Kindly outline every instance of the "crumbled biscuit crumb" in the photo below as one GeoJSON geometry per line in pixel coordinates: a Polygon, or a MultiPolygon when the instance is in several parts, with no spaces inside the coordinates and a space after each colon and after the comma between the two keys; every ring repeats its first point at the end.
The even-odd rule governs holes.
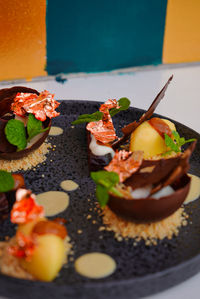
{"type": "Polygon", "coordinates": [[[32,152],[27,156],[23,158],[16,160],[6,160],[0,159],[0,169],[1,169],[13,172],[20,170],[26,170],[30,169],[34,167],[34,171],[36,170],[35,167],[39,164],[46,160],[46,154],[48,154],[50,147],[51,149],[51,144],[49,143],[44,142],[39,148],[32,152]]]}
{"type": "Polygon", "coordinates": [[[103,210],[102,214],[103,216],[103,222],[106,226],[106,231],[115,231],[115,238],[119,241],[124,238],[134,238],[134,247],[139,241],[143,239],[146,245],[156,245],[158,240],[161,240],[165,238],[171,239],[173,236],[177,236],[179,232],[179,228],[182,226],[186,226],[188,222],[187,220],[188,216],[184,211],[183,206],[172,215],[158,222],[154,223],[140,224],[125,220],[121,218],[114,213],[106,206],[103,210]]]}

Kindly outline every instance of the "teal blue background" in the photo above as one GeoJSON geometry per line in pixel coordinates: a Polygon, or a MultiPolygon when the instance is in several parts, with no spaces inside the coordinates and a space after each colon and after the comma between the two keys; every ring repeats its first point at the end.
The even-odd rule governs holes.
{"type": "Polygon", "coordinates": [[[62,72],[66,73],[71,72],[91,72],[108,71],[113,69],[144,65],[157,64],[162,63],[162,52],[164,31],[167,0],[81,0],[48,0],[47,7],[47,70],[49,74],[56,74],[62,72]]]}

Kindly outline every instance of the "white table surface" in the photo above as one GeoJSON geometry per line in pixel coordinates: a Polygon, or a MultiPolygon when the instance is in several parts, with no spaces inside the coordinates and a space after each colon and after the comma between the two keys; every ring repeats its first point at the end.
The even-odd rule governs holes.
{"type": "MultiPolygon", "coordinates": [[[[174,77],[168,88],[165,96],[157,108],[156,112],[180,122],[200,133],[200,122],[199,118],[200,104],[200,65],[192,66],[161,68],[153,68],[121,73],[115,73],[95,74],[88,76],[79,75],[75,77],[71,76],[67,77],[67,81],[63,84],[56,82],[54,78],[35,80],[31,82],[16,82],[13,84],[4,82],[0,82],[0,88],[11,87],[15,85],[27,86],[41,91],[45,89],[55,94],[56,99],[66,99],[100,101],[104,101],[110,98],[128,97],[131,101],[131,106],[144,109],[148,108],[152,101],[171,75],[172,73],[174,77]]],[[[184,299],[189,298],[193,299],[200,298],[200,273],[176,286],[158,294],[147,297],[145,299],[164,299],[168,298],[173,299],[184,299]]]]}

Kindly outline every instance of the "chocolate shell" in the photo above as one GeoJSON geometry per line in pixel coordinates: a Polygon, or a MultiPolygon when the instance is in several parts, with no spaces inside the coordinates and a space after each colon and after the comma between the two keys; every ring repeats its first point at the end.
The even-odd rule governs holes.
{"type": "Polygon", "coordinates": [[[16,190],[20,188],[25,188],[25,184],[24,180],[23,175],[19,174],[12,174],[12,175],[14,179],[14,186],[13,190],[9,191],[5,193],[0,193],[0,221],[1,221],[5,220],[8,216],[10,212],[15,201],[16,190]]]}
{"type": "MultiPolygon", "coordinates": [[[[139,121],[135,121],[129,124],[122,129],[123,134],[124,134],[122,138],[119,139],[115,142],[112,145],[113,150],[117,150],[123,143],[125,143],[133,131],[143,122],[151,117],[155,110],[158,105],[164,96],[167,88],[173,78],[173,76],[171,76],[168,80],[164,87],[162,89],[158,94],[148,109],[145,114],[143,114],[139,121]]],[[[90,133],[86,128],[87,134],[87,141],[88,155],[88,159],[89,171],[97,171],[102,169],[109,164],[112,159],[112,155],[108,154],[101,156],[97,156],[92,153],[89,148],[90,140],[91,142],[90,133]]]]}
{"type": "Polygon", "coordinates": [[[189,168],[189,159],[195,147],[196,142],[193,142],[185,152],[175,158],[163,159],[156,161],[149,161],[151,165],[144,161],[139,170],[123,183],[127,186],[131,186],[133,190],[137,188],[141,188],[148,185],[153,184],[153,187],[150,196],[147,198],[139,198],[139,199],[120,197],[116,196],[111,193],[110,194],[108,205],[114,212],[123,218],[141,223],[146,222],[155,222],[163,219],[174,213],[183,203],[189,191],[191,178],[186,175],[189,168]],[[170,195],[158,198],[160,199],[154,198],[153,194],[157,192],[165,186],[171,186],[175,191],[170,195]],[[150,170],[152,166],[152,171],[144,172],[145,168],[150,170]]]}
{"type": "Polygon", "coordinates": [[[48,130],[44,132],[40,139],[35,142],[34,144],[29,147],[25,149],[20,151],[16,151],[16,146],[11,145],[7,140],[4,131],[7,122],[11,116],[5,117],[5,114],[10,113],[11,113],[11,105],[18,92],[29,93],[35,93],[39,95],[38,91],[30,88],[19,86],[15,87],[3,89],[0,90],[0,159],[2,159],[13,160],[22,158],[28,155],[33,151],[40,147],[47,137],[48,136],[51,125],[51,121],[48,117],[44,123],[43,124],[44,128],[49,128],[48,130]]]}
{"type": "Polygon", "coordinates": [[[158,199],[153,198],[153,195],[147,198],[133,199],[128,199],[115,196],[111,194],[109,200],[108,205],[112,211],[121,217],[126,219],[130,221],[142,223],[155,222],[159,221],[169,216],[174,213],[177,209],[181,207],[189,191],[191,178],[185,175],[173,185],[177,188],[174,193],[168,196],[162,197],[158,199]]]}

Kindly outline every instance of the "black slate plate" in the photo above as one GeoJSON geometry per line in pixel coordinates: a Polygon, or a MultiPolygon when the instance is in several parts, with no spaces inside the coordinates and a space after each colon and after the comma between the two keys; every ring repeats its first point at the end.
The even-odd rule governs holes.
{"type": "MultiPolygon", "coordinates": [[[[22,280],[0,275],[0,295],[11,298],[22,299],[58,298],[117,299],[139,298],[160,291],[177,284],[200,271],[200,223],[199,219],[200,213],[200,199],[186,206],[186,211],[190,215],[188,227],[181,228],[179,235],[171,240],[165,239],[156,246],[146,247],[143,241],[135,248],[132,240],[119,242],[114,239],[112,232],[99,232],[98,228],[102,225],[101,218],[94,209],[95,205],[94,185],[88,176],[86,137],[84,125],[71,128],[71,122],[77,118],[79,114],[95,112],[99,108],[100,102],[74,101],[64,101],[60,106],[61,116],[54,119],[53,124],[64,128],[64,134],[49,139],[51,143],[56,145],[56,150],[50,152],[45,165],[41,165],[35,172],[31,170],[24,172],[27,187],[32,189],[34,193],[38,193],[50,190],[63,190],[58,186],[63,179],[71,179],[77,182],[80,188],[70,193],[70,205],[67,210],[58,216],[68,219],[67,228],[70,236],[74,243],[74,259],[85,253],[96,251],[107,253],[113,257],[117,263],[117,269],[114,274],[104,279],[94,280],[84,278],[75,272],[73,262],[69,262],[67,267],[63,268],[58,277],[51,283],[35,282],[22,280]],[[93,217],[89,220],[85,219],[89,213],[93,217]],[[84,232],[81,234],[76,233],[80,228],[84,232]],[[91,220],[97,220],[94,225],[91,220]]],[[[115,116],[114,121],[117,131],[126,124],[138,119],[143,114],[143,110],[130,108],[130,109],[115,116]]],[[[191,173],[200,176],[200,147],[198,143],[196,149],[191,158],[191,173]]],[[[175,122],[178,132],[187,138],[199,138],[199,134],[183,125],[175,122]]],[[[12,236],[15,230],[13,225],[7,219],[0,228],[1,240],[7,235],[12,236]]]]}

